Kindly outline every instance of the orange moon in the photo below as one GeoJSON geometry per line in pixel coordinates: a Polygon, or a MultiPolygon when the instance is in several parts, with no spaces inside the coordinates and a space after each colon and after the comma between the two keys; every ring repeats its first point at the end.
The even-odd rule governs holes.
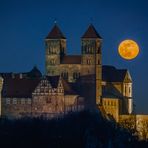
{"type": "Polygon", "coordinates": [[[127,60],[131,60],[135,58],[136,58],[139,53],[139,47],[137,43],[135,41],[131,40],[126,40],[122,41],[119,45],[118,50],[119,55],[123,58],[127,60]]]}

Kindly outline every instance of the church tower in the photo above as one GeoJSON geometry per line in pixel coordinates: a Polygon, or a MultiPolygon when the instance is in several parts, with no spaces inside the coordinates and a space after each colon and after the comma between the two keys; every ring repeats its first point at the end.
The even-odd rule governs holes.
{"type": "Polygon", "coordinates": [[[93,25],[91,24],[88,28],[87,30],[82,37],[81,42],[82,50],[81,48],[82,54],[82,67],[83,65],[82,71],[82,75],[95,75],[95,94],[95,98],[96,98],[95,102],[98,106],[100,103],[102,92],[101,82],[102,80],[102,66],[101,51],[102,39],[98,33],[97,32],[93,25]]]}
{"type": "Polygon", "coordinates": [[[46,52],[46,60],[45,64],[46,70],[46,75],[53,76],[58,75],[60,74],[59,70],[59,66],[61,62],[62,59],[66,53],[66,39],[65,37],[59,28],[57,24],[55,24],[51,31],[49,33],[45,40],[46,52]]]}
{"type": "Polygon", "coordinates": [[[133,113],[133,103],[132,88],[132,79],[130,74],[129,71],[126,71],[125,77],[123,83],[123,97],[124,95],[123,100],[123,106],[124,104],[123,109],[123,113],[124,113],[128,114],[126,113],[131,114],[133,113]]]}

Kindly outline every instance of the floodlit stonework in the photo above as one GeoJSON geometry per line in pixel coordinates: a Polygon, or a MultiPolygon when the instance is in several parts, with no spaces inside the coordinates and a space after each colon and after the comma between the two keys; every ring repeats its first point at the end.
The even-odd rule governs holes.
{"type": "MultiPolygon", "coordinates": [[[[110,118],[114,118],[118,122],[124,124],[127,120],[136,124],[131,123],[128,125],[136,125],[137,129],[142,136],[144,137],[141,132],[143,126],[147,127],[147,115],[135,115],[133,111],[132,81],[131,75],[128,70],[124,69],[116,69],[115,67],[106,65],[102,65],[102,44],[103,40],[96,30],[93,25],[90,25],[84,34],[81,38],[81,55],[67,55],[66,38],[56,23],[45,39],[45,64],[46,74],[42,75],[40,71],[35,66],[30,72],[22,73],[0,73],[0,106],[0,115],[4,117],[13,118],[20,118],[25,116],[36,117],[44,117],[48,118],[62,116],[71,112],[75,112],[80,111],[84,109],[88,109],[95,108],[99,109],[103,115],[110,118]]],[[[147,137],[147,134],[144,135],[147,137]]]]}
{"type": "Polygon", "coordinates": [[[43,77],[39,70],[35,67],[29,72],[25,73],[1,73],[1,104],[2,106],[1,111],[1,115],[9,117],[36,116],[55,116],[60,114],[64,114],[68,112],[78,111],[87,108],[97,107],[107,114],[113,116],[117,122],[118,121],[119,115],[124,113],[127,114],[132,114],[132,82],[130,74],[127,70],[119,70],[112,66],[102,66],[102,53],[101,49],[102,43],[102,39],[92,24],[91,24],[81,38],[81,55],[67,55],[66,38],[56,23],[45,39],[45,63],[46,75],[43,77]]]}

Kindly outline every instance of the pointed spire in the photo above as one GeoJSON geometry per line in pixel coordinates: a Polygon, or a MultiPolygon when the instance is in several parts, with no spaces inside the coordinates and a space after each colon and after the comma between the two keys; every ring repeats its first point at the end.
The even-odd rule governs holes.
{"type": "Polygon", "coordinates": [[[61,31],[56,22],[56,20],[54,26],[47,36],[46,39],[66,39],[66,38],[62,32],[61,31]]]}
{"type": "Polygon", "coordinates": [[[82,37],[83,38],[98,38],[102,39],[100,35],[98,33],[93,25],[92,24],[90,25],[89,26],[87,30],[82,37]]]}

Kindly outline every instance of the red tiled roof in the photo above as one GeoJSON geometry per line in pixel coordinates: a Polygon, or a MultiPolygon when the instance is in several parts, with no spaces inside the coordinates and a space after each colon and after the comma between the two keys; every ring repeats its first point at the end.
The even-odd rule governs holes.
{"type": "Polygon", "coordinates": [[[57,25],[55,24],[54,26],[47,36],[46,39],[66,39],[66,38],[57,25]]]}
{"type": "Polygon", "coordinates": [[[101,37],[96,30],[92,24],[91,24],[88,28],[87,30],[82,37],[83,38],[98,38],[103,39],[101,37]]]}
{"type": "Polygon", "coordinates": [[[69,56],[64,56],[61,62],[61,64],[81,64],[81,55],[67,55],[69,56]]]}
{"type": "MultiPolygon", "coordinates": [[[[4,79],[4,83],[2,91],[2,97],[5,98],[9,97],[12,98],[28,98],[32,97],[32,93],[38,85],[40,83],[41,79],[37,78],[23,78],[21,79],[17,77],[18,78],[8,78],[4,79]]],[[[62,78],[62,82],[64,87],[64,92],[65,96],[66,94],[68,95],[72,95],[76,94],[74,90],[72,89],[71,85],[67,81],[62,78]]],[[[53,88],[57,88],[59,80],[59,77],[61,76],[47,76],[43,79],[47,79],[53,88]]]]}
{"type": "Polygon", "coordinates": [[[40,81],[40,78],[33,78],[35,79],[27,78],[21,78],[23,79],[17,78],[6,78],[5,80],[4,78],[4,83],[2,91],[2,97],[9,97],[14,98],[12,97],[20,98],[25,97],[23,98],[31,97],[32,95],[32,93],[40,81]]]}

